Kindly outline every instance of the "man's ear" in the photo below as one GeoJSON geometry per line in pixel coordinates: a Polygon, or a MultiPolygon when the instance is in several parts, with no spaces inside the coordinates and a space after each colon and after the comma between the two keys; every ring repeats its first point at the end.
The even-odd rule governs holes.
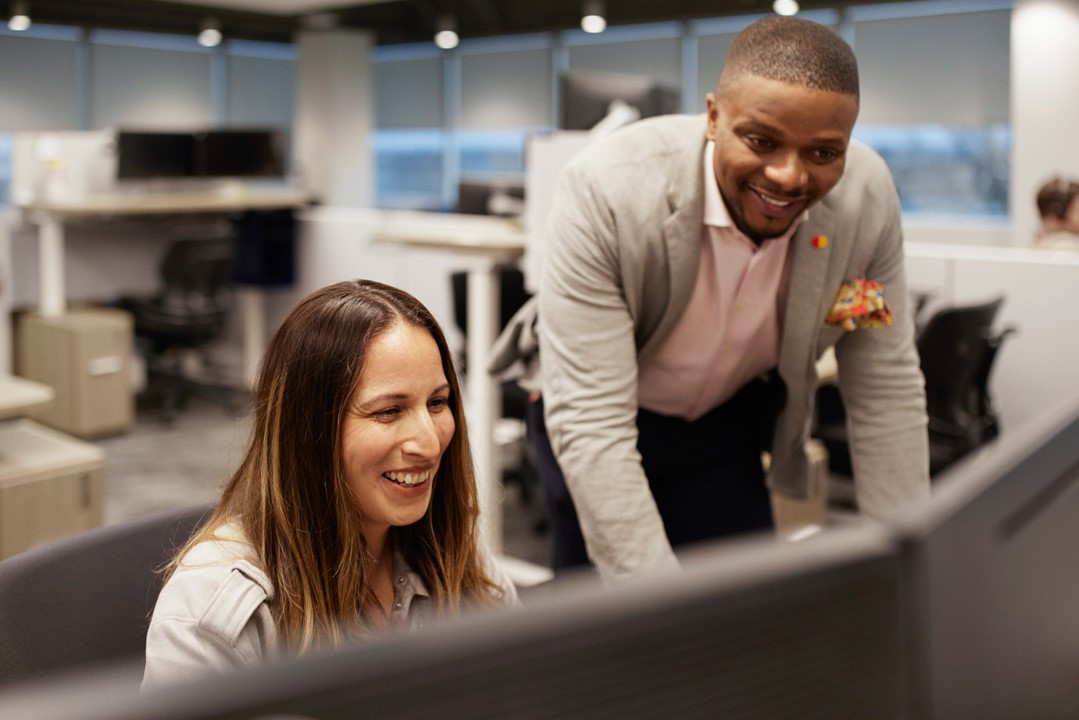
{"type": "Polygon", "coordinates": [[[707,110],[707,127],[706,136],[708,140],[715,141],[717,137],[719,118],[719,110],[718,101],[714,93],[709,92],[706,96],[707,110]]]}

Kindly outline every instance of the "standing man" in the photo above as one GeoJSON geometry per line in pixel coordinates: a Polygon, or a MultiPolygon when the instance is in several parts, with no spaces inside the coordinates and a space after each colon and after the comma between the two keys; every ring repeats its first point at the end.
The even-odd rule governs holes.
{"type": "Polygon", "coordinates": [[[551,510],[553,562],[557,569],[589,561],[609,580],[676,563],[673,546],[772,526],[768,489],[799,498],[808,494],[809,465],[805,452],[817,379],[814,360],[834,344],[849,422],[858,503],[863,513],[882,520],[929,490],[925,400],[905,282],[898,198],[887,168],[878,155],[849,138],[860,106],[857,67],[852,50],[829,28],[801,19],[770,16],[737,35],[715,93],[707,96],[707,116],[668,116],[638,122],[587,148],[564,171],[548,223],[546,260],[538,294],[500,339],[495,358],[533,360],[534,377],[521,383],[539,392],[531,429],[551,510]],[[832,313],[842,286],[865,293],[876,315],[860,315],[858,299],[832,313]],[[772,451],[766,485],[760,457],[763,450],[772,451]],[[880,303],[877,285],[883,287],[888,307],[880,303]]]}

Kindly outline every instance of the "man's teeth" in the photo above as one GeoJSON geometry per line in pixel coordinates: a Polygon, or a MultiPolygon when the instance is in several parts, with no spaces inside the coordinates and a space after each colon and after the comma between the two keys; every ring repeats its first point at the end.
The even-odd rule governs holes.
{"type": "Polygon", "coordinates": [[[783,201],[772,198],[758,191],[758,196],[768,204],[778,208],[785,208],[792,204],[791,201],[783,201]]]}
{"type": "Polygon", "coordinates": [[[416,485],[425,482],[428,478],[429,472],[417,473],[406,473],[388,472],[384,475],[389,479],[397,483],[405,485],[416,485]]]}

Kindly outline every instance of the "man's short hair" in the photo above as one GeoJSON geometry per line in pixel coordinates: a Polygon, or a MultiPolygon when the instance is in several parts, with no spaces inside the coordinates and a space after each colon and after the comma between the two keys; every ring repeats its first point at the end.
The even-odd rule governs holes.
{"type": "Polygon", "coordinates": [[[1066,217],[1069,208],[1079,194],[1079,183],[1058,177],[1050,180],[1041,187],[1035,199],[1041,218],[1054,218],[1062,220],[1066,217]]]}
{"type": "Polygon", "coordinates": [[[728,83],[747,75],[751,75],[810,88],[835,92],[859,98],[859,84],[856,57],[848,44],[836,33],[828,27],[800,18],[773,16],[757,21],[739,33],[734,39],[720,79],[720,91],[728,83]]]}

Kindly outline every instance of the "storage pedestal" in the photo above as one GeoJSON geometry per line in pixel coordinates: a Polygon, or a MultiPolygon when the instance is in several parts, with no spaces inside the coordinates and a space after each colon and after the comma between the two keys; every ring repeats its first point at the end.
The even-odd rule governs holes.
{"type": "Polygon", "coordinates": [[[105,453],[100,448],[50,429],[32,421],[23,419],[0,422],[0,560],[33,547],[100,526],[103,522],[105,453]]]}
{"type": "Polygon", "coordinates": [[[18,375],[51,386],[55,392],[55,401],[44,408],[30,411],[27,415],[47,425],[84,438],[94,437],[129,430],[134,420],[134,394],[130,382],[133,338],[133,323],[129,312],[109,309],[76,310],[54,317],[31,314],[21,318],[18,325],[16,371],[18,375]]]}

